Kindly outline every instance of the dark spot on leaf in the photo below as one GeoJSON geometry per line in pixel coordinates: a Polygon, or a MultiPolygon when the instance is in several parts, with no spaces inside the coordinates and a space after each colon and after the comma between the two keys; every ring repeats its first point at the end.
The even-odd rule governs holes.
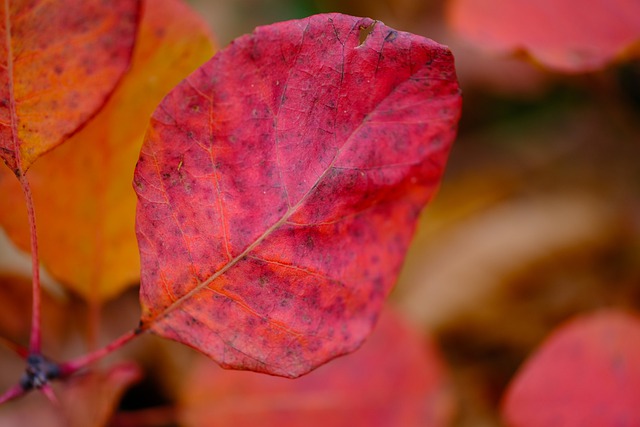
{"type": "Polygon", "coordinates": [[[318,340],[313,340],[312,342],[311,340],[307,346],[308,350],[313,352],[318,351],[321,349],[321,342],[318,340]]]}
{"type": "Polygon", "coordinates": [[[315,246],[315,244],[313,239],[311,236],[307,236],[307,238],[305,242],[305,246],[309,249],[312,250],[315,246]]]}
{"type": "Polygon", "coordinates": [[[434,56],[430,51],[428,54],[428,58],[426,62],[425,63],[426,66],[428,66],[432,64],[434,60],[434,56]]]}
{"type": "Polygon", "coordinates": [[[358,240],[359,239],[363,236],[363,230],[357,227],[355,227],[350,230],[350,235],[354,238],[358,240]]]}
{"type": "Polygon", "coordinates": [[[385,42],[391,42],[395,40],[397,38],[398,32],[394,30],[390,30],[386,36],[385,37],[385,42]]]}
{"type": "Polygon", "coordinates": [[[385,294],[385,283],[382,277],[378,276],[372,280],[372,282],[371,297],[375,297],[382,296],[385,294]]]}

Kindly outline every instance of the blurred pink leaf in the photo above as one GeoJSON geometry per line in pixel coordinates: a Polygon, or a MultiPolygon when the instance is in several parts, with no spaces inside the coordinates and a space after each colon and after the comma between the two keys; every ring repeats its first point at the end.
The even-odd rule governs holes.
{"type": "Polygon", "coordinates": [[[636,50],[640,42],[640,3],[636,0],[593,0],[589,1],[573,0],[451,0],[449,6],[449,22],[461,35],[478,46],[494,51],[502,52],[523,50],[545,66],[565,72],[582,72],[600,69],[612,61],[636,50]]]}
{"type": "Polygon", "coordinates": [[[359,351],[335,360],[300,378],[293,380],[245,372],[225,371],[207,359],[201,358],[186,380],[180,399],[181,417],[184,426],[195,427],[222,426],[243,426],[280,427],[292,426],[321,427],[396,426],[409,427],[448,426],[452,415],[453,402],[442,360],[433,342],[424,340],[391,312],[384,312],[376,329],[359,351]]]}
{"type": "Polygon", "coordinates": [[[502,412],[506,424],[515,427],[535,427],[640,426],[640,317],[615,310],[607,310],[575,319],[557,329],[542,345],[540,349],[527,361],[506,392],[502,412]]]}

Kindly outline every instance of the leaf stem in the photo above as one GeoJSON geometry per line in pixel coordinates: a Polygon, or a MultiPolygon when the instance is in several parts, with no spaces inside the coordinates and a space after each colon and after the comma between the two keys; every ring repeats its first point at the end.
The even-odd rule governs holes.
{"type": "Polygon", "coordinates": [[[0,404],[10,401],[19,397],[25,394],[27,392],[26,391],[21,385],[17,384],[11,388],[6,391],[5,393],[0,396],[0,404]]]}
{"type": "Polygon", "coordinates": [[[28,179],[25,173],[21,173],[19,179],[25,199],[30,229],[30,246],[32,265],[32,316],[31,331],[29,349],[31,354],[41,354],[41,288],[39,270],[39,261],[36,222],[34,203],[32,194],[28,179]]]}
{"type": "Polygon", "coordinates": [[[40,390],[54,406],[59,407],[60,407],[60,403],[52,388],[50,384],[45,384],[40,390]]]}
{"type": "Polygon", "coordinates": [[[114,351],[120,348],[133,339],[140,335],[143,331],[140,327],[127,332],[104,347],[80,357],[63,363],[59,365],[60,371],[60,377],[64,378],[73,374],[78,371],[108,355],[114,351]]]}

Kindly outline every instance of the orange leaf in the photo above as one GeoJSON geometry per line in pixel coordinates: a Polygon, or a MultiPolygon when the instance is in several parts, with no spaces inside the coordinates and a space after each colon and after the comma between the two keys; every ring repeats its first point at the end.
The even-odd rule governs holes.
{"type": "MultiPolygon", "coordinates": [[[[193,12],[179,0],[145,0],[136,48],[130,69],[101,112],[80,131],[34,165],[29,174],[38,215],[40,258],[54,276],[87,299],[100,301],[111,298],[126,287],[137,282],[139,275],[139,258],[134,228],[136,199],[130,183],[148,120],[157,104],[172,87],[213,54],[213,48],[207,25],[193,12]]],[[[25,250],[29,248],[29,229],[22,209],[1,209],[0,221],[13,241],[25,250]]],[[[16,180],[0,170],[0,192],[8,206],[21,206],[23,197],[16,180]]]]}
{"type": "Polygon", "coordinates": [[[612,61],[621,57],[640,42],[640,3],[636,0],[593,0],[589,1],[575,0],[450,0],[449,21],[458,32],[472,42],[487,49],[500,52],[524,50],[541,63],[551,68],[566,72],[580,72],[600,69],[612,61]]]}
{"type": "Polygon", "coordinates": [[[377,328],[357,352],[335,360],[303,377],[293,380],[244,372],[222,370],[208,359],[201,359],[186,378],[180,397],[180,418],[185,427],[242,426],[281,427],[295,426],[320,427],[328,426],[373,427],[379,426],[426,427],[448,426],[452,416],[453,402],[442,360],[433,342],[425,343],[418,334],[391,312],[387,311],[382,314],[377,328]]]}
{"type": "Polygon", "coordinates": [[[609,310],[578,318],[557,329],[542,345],[540,349],[529,359],[512,382],[505,395],[502,413],[507,425],[515,427],[530,427],[557,426],[561,427],[610,426],[640,426],[640,317],[615,310],[609,310]]]}
{"type": "Polygon", "coordinates": [[[63,1],[27,0],[4,0],[0,6],[0,156],[16,175],[24,173],[39,156],[61,143],[87,121],[102,106],[129,65],[137,28],[139,0],[67,0],[63,1]]]}

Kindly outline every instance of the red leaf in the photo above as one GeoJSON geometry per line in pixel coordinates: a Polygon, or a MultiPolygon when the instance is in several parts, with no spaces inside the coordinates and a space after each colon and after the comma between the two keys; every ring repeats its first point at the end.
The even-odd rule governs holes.
{"type": "Polygon", "coordinates": [[[60,0],[56,1],[34,0],[3,1],[0,11],[0,156],[16,174],[24,173],[38,157],[61,143],[87,121],[103,104],[129,65],[135,40],[139,5],[139,0],[60,0]]]}
{"type": "Polygon", "coordinates": [[[135,364],[131,362],[123,362],[110,367],[104,372],[94,371],[71,378],[65,385],[59,398],[66,415],[67,420],[70,427],[76,427],[103,426],[107,424],[122,396],[129,387],[140,380],[142,376],[141,369],[135,364]]]}
{"type": "Polygon", "coordinates": [[[633,0],[603,0],[593,1],[571,0],[451,0],[449,11],[449,20],[454,28],[471,41],[487,49],[501,52],[519,50],[524,50],[546,66],[566,72],[580,72],[600,69],[613,60],[623,56],[640,43],[640,2],[633,0]]]}
{"type": "Polygon", "coordinates": [[[457,124],[461,103],[451,52],[429,39],[393,30],[369,19],[330,14],[258,28],[253,34],[239,38],[170,92],[153,115],[133,181],[138,194],[137,231],[142,263],[141,300],[143,309],[142,328],[191,346],[211,356],[224,367],[296,377],[337,356],[355,350],[371,330],[384,299],[394,284],[420,211],[438,185],[457,124]],[[373,26],[371,34],[360,44],[360,33],[373,26]]]}
{"type": "Polygon", "coordinates": [[[203,358],[188,375],[184,388],[180,395],[180,421],[185,427],[234,426],[286,427],[290,426],[323,427],[327,426],[372,427],[378,426],[427,427],[447,426],[452,418],[454,406],[453,398],[439,353],[433,342],[429,341],[426,346],[422,338],[388,310],[381,317],[378,327],[358,352],[334,361],[295,381],[271,376],[222,370],[208,360],[203,358]]]}
{"type": "Polygon", "coordinates": [[[630,426],[640,425],[640,348],[640,318],[623,312],[609,310],[578,318],[557,329],[527,362],[513,381],[506,394],[502,411],[503,417],[509,426],[529,427],[542,426],[575,427],[598,426],[630,426]]]}

